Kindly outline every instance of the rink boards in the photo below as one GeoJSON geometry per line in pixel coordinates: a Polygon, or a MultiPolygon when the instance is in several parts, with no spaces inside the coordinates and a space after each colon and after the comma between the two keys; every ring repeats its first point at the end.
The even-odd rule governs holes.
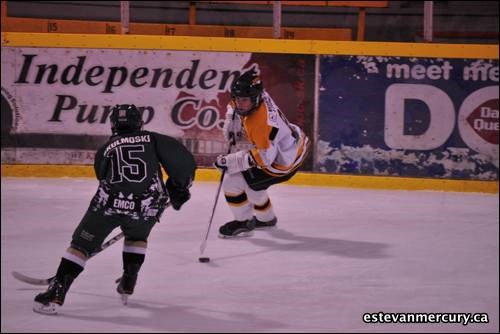
{"type": "MultiPolygon", "coordinates": [[[[229,98],[228,92],[231,79],[243,70],[253,66],[258,67],[269,91],[289,120],[301,127],[313,142],[313,149],[302,169],[311,173],[298,174],[291,182],[297,184],[399,189],[425,189],[498,192],[498,45],[454,45],[450,44],[280,40],[162,36],[2,33],[2,175],[9,165],[35,165],[27,175],[39,175],[38,165],[56,165],[43,167],[42,175],[54,168],[53,176],[80,174],[80,166],[92,164],[94,152],[109,136],[109,108],[117,101],[134,103],[143,111],[146,129],[176,137],[192,152],[200,168],[210,168],[216,156],[227,149],[220,130],[229,98]],[[76,171],[60,170],[59,165],[74,165],[76,171]]],[[[209,169],[199,173],[201,180],[218,180],[217,173],[209,169]]]]}
{"type": "MultiPolygon", "coordinates": [[[[435,179],[427,178],[415,178],[372,176],[346,175],[339,175],[299,172],[289,181],[285,184],[312,186],[376,189],[409,190],[428,190],[443,191],[466,192],[498,193],[498,181],[456,180],[435,179]]],[[[94,171],[92,166],[84,165],[1,165],[1,177],[95,177],[94,171]]],[[[196,173],[196,177],[195,181],[220,181],[220,173],[214,169],[198,169],[196,173]]]]}

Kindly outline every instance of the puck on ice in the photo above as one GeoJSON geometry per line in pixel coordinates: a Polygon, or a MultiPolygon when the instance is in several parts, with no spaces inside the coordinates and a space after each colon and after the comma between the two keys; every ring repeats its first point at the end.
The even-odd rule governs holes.
{"type": "Polygon", "coordinates": [[[210,260],[210,258],[208,257],[200,257],[198,260],[203,263],[211,261],[210,260]]]}

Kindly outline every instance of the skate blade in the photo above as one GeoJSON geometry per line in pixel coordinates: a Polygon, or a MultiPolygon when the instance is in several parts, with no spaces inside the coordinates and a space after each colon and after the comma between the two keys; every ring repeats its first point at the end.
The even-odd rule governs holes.
{"type": "Polygon", "coordinates": [[[262,230],[273,230],[277,229],[277,226],[275,225],[271,226],[256,226],[255,229],[262,230]]]}
{"type": "Polygon", "coordinates": [[[219,233],[219,237],[225,239],[235,239],[249,237],[254,235],[254,230],[246,232],[241,232],[236,235],[230,235],[232,236],[224,235],[219,233]]]}
{"type": "Polygon", "coordinates": [[[52,303],[52,302],[47,305],[38,302],[34,302],[33,309],[34,312],[47,315],[56,315],[58,314],[58,310],[60,307],[60,305],[56,303],[52,303]]]}
{"type": "Polygon", "coordinates": [[[128,296],[130,295],[126,294],[120,294],[121,302],[122,300],[123,305],[127,305],[128,301],[128,296]]]}

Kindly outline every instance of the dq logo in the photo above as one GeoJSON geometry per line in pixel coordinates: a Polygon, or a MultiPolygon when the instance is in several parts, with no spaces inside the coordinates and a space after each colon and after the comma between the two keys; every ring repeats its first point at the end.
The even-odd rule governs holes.
{"type": "MultiPolygon", "coordinates": [[[[393,84],[387,88],[385,99],[385,124],[384,139],[389,148],[398,149],[429,150],[437,148],[446,142],[455,128],[456,114],[453,103],[449,96],[442,90],[433,86],[418,84],[393,84]],[[430,124],[424,133],[417,135],[404,134],[405,100],[420,100],[426,104],[430,113],[430,124]]],[[[480,153],[490,156],[498,163],[499,105],[499,95],[498,86],[488,86],[475,91],[465,99],[459,109],[457,123],[460,134],[465,143],[472,149],[480,153]]]]}
{"type": "Polygon", "coordinates": [[[498,99],[496,100],[490,100],[478,106],[466,119],[467,123],[475,130],[478,135],[486,141],[492,144],[499,144],[499,139],[498,134],[499,128],[498,117],[499,119],[498,108],[498,99]]]}

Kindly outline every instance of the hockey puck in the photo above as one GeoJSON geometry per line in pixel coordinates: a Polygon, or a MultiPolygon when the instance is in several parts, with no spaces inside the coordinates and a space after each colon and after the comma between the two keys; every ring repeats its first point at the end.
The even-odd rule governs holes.
{"type": "Polygon", "coordinates": [[[201,257],[197,260],[199,260],[199,262],[205,263],[210,261],[210,258],[208,257],[201,257]]]}

